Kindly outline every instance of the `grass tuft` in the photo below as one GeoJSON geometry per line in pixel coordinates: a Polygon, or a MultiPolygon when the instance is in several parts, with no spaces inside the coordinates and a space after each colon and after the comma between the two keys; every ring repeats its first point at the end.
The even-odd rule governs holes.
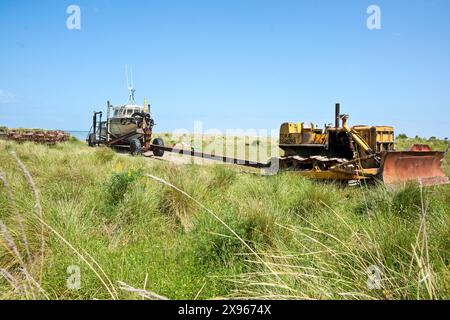
{"type": "MultiPolygon", "coordinates": [[[[107,148],[90,148],[76,141],[50,146],[0,141],[0,298],[40,299],[142,299],[206,299],[218,297],[276,299],[446,299],[450,296],[450,186],[392,188],[381,185],[350,187],[316,182],[288,173],[270,176],[246,173],[239,167],[227,165],[181,165],[118,154],[107,148]],[[67,283],[71,266],[79,266],[81,274],[81,286],[78,290],[68,289],[67,283]]],[[[433,146],[445,150],[447,143],[432,139],[433,146]]],[[[406,146],[418,140],[397,139],[399,145],[406,146]]],[[[446,155],[444,169],[448,174],[450,156],[446,155]]]]}

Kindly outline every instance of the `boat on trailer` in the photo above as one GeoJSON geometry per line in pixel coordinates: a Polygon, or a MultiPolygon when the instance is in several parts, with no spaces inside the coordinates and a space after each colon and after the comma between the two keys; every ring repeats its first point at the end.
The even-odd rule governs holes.
{"type": "Polygon", "coordinates": [[[128,76],[127,81],[129,92],[129,98],[126,104],[118,106],[113,106],[108,100],[107,105],[107,114],[106,121],[102,121],[103,112],[94,112],[92,126],[86,139],[89,146],[107,145],[116,148],[129,148],[131,154],[136,155],[148,151],[153,151],[154,155],[163,156],[164,150],[158,149],[153,146],[164,146],[163,139],[157,138],[151,141],[152,135],[152,129],[155,124],[150,112],[150,104],[146,105],[145,99],[143,106],[136,104],[135,99],[135,90],[133,84],[128,82],[128,76]]]}

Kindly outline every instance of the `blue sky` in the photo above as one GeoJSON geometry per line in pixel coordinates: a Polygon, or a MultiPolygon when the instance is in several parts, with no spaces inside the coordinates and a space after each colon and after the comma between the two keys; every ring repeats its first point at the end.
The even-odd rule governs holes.
{"type": "Polygon", "coordinates": [[[394,125],[398,134],[445,137],[450,135],[450,0],[344,1],[257,0],[161,1],[121,1],[117,0],[61,1],[32,1],[0,0],[0,124],[12,127],[35,127],[89,130],[92,110],[103,109],[108,99],[115,104],[125,103],[128,95],[125,78],[125,65],[132,65],[138,103],[145,97],[151,101],[158,131],[170,131],[180,128],[193,129],[193,121],[203,121],[203,129],[277,129],[282,122],[312,121],[320,125],[333,121],[334,103],[341,102],[343,112],[351,114],[350,124],[394,125]],[[67,30],[66,25],[66,8],[73,3],[81,8],[81,30],[67,30]],[[377,4],[381,10],[381,30],[370,30],[366,28],[367,6],[377,4]]]}

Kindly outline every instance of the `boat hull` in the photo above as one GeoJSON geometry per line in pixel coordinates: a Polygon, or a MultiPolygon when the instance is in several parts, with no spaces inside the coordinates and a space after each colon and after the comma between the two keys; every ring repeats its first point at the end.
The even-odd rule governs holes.
{"type": "MultiPolygon", "coordinates": [[[[116,138],[128,135],[134,132],[138,129],[136,123],[132,122],[130,118],[111,118],[109,121],[109,130],[110,134],[116,138]]],[[[137,133],[137,134],[125,139],[125,141],[128,141],[134,138],[137,138],[141,135],[137,133]]]]}

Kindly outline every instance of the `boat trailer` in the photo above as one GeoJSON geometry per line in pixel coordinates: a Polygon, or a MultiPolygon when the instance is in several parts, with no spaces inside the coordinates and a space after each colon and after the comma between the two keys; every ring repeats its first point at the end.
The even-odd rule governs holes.
{"type": "MultiPolygon", "coordinates": [[[[89,146],[93,147],[102,145],[121,150],[128,150],[133,155],[139,155],[145,152],[152,151],[155,156],[162,157],[165,151],[161,148],[154,149],[153,146],[164,147],[164,141],[160,138],[156,138],[152,140],[154,121],[149,112],[135,112],[129,117],[120,119],[120,124],[115,125],[131,126],[132,130],[123,134],[119,134],[112,132],[111,128],[113,121],[109,111],[114,108],[108,100],[107,105],[107,114],[105,122],[102,119],[103,111],[93,112],[92,126],[90,131],[86,140],[89,146]]],[[[150,110],[150,105],[147,106],[150,110]]]]}

